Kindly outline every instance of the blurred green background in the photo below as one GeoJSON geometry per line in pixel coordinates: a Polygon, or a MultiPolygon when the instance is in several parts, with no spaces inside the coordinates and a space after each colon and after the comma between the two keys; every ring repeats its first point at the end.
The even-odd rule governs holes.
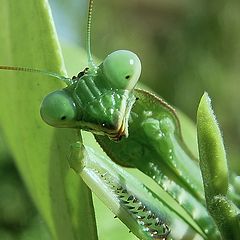
{"type": "MultiPolygon", "coordinates": [[[[138,54],[142,62],[142,71],[141,82],[150,87],[171,104],[182,110],[194,121],[199,100],[204,91],[208,92],[213,101],[213,105],[223,132],[228,158],[231,166],[240,174],[239,154],[240,132],[239,94],[240,88],[240,6],[240,1],[236,0],[222,1],[224,0],[212,1],[200,0],[196,1],[182,0],[137,0],[119,1],[95,0],[92,27],[92,52],[97,58],[102,59],[109,53],[118,49],[128,49],[138,54]]],[[[0,160],[0,239],[6,240],[11,239],[36,239],[32,236],[38,236],[38,239],[50,239],[47,231],[30,200],[5,145],[0,143],[0,160]],[[7,210],[5,206],[10,206],[7,210]]],[[[79,47],[85,48],[85,38],[88,0],[49,0],[52,10],[57,30],[62,46],[79,47]]],[[[107,237],[101,240],[108,239],[106,233],[113,231],[114,227],[119,227],[117,220],[113,220],[115,225],[109,225],[109,221],[99,227],[99,231],[107,237]]],[[[98,203],[97,208],[98,212],[97,219],[106,210],[98,203]]],[[[124,228],[122,238],[128,234],[124,228]]],[[[110,221],[112,223],[112,216],[108,212],[110,221]]],[[[103,222],[100,218],[98,222],[103,222]]]]}

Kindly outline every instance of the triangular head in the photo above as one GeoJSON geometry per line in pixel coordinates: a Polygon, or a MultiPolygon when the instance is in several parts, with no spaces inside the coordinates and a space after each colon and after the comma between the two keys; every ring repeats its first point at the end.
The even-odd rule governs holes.
{"type": "Polygon", "coordinates": [[[56,127],[78,128],[93,132],[94,134],[106,135],[113,140],[118,140],[123,136],[128,136],[128,121],[130,112],[135,100],[133,90],[140,76],[141,70],[141,64],[139,59],[136,54],[126,50],[120,50],[114,52],[107,56],[103,63],[97,67],[89,68],[77,77],[73,78],[71,84],[62,90],[55,91],[46,96],[42,103],[41,110],[41,115],[44,121],[50,125],[56,127]]]}

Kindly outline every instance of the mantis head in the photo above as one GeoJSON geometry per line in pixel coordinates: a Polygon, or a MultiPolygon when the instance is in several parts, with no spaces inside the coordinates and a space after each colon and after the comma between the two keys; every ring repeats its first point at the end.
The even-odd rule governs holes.
{"type": "Polygon", "coordinates": [[[47,95],[44,99],[41,106],[40,113],[43,120],[48,124],[55,127],[78,128],[84,129],[99,134],[106,134],[112,139],[117,139],[124,135],[127,136],[127,131],[129,114],[135,99],[132,92],[140,76],[141,70],[141,64],[139,59],[136,54],[126,50],[118,50],[108,55],[100,66],[95,66],[80,77],[76,78],[66,89],[55,91],[47,95]],[[100,70],[101,74],[98,74],[98,69],[100,70]]]}

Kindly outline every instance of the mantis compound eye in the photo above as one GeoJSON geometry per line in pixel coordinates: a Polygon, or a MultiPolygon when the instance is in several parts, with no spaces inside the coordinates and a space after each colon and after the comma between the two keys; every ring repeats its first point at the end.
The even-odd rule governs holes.
{"type": "Polygon", "coordinates": [[[103,73],[113,88],[119,89],[123,89],[132,90],[136,84],[140,76],[141,72],[141,63],[137,55],[130,51],[126,50],[119,50],[112,53],[107,56],[103,63],[103,73]]]}
{"type": "Polygon", "coordinates": [[[71,126],[74,121],[76,121],[76,118],[77,112],[75,104],[72,99],[67,93],[67,92],[63,90],[58,90],[60,91],[55,91],[47,95],[44,99],[41,105],[40,113],[43,120],[48,124],[55,127],[64,127],[71,126]]]}

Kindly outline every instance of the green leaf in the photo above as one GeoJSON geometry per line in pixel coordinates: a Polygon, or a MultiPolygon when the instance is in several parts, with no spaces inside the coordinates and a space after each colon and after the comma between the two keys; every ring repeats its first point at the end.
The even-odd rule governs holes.
{"type": "Polygon", "coordinates": [[[211,100],[205,92],[200,102],[197,114],[197,120],[198,140],[199,150],[200,166],[202,174],[207,206],[210,213],[216,222],[222,235],[223,239],[238,239],[240,234],[239,215],[239,210],[226,196],[229,188],[228,175],[228,169],[226,155],[222,138],[221,133],[211,106],[211,100]]]}
{"type": "Polygon", "coordinates": [[[211,107],[210,99],[207,93],[205,93],[202,98],[199,105],[197,116],[198,142],[199,146],[200,160],[200,166],[204,174],[203,176],[205,184],[205,191],[207,191],[207,196],[211,197],[215,195],[220,194],[226,195],[228,188],[228,169],[227,164],[226,155],[221,134],[216,120],[215,116],[211,107]]]}
{"type": "MultiPolygon", "coordinates": [[[[39,116],[39,106],[44,96],[51,91],[64,86],[59,80],[35,74],[15,72],[6,72],[0,71],[0,107],[1,111],[0,118],[0,124],[9,147],[16,161],[17,166],[34,202],[47,224],[52,235],[52,239],[96,239],[96,230],[90,191],[70,170],[67,161],[67,156],[69,152],[69,143],[74,142],[75,134],[73,130],[54,129],[44,124],[39,116]]],[[[2,24],[0,35],[0,65],[7,65],[32,67],[64,74],[64,66],[48,3],[44,0],[38,1],[16,1],[0,0],[0,20],[2,24]]]]}

